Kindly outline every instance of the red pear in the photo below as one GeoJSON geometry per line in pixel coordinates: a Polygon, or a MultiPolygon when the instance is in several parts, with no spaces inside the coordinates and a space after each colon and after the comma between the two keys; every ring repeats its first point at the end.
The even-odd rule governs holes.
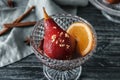
{"type": "Polygon", "coordinates": [[[47,56],[53,59],[63,60],[70,59],[72,58],[75,48],[75,41],[68,33],[58,26],[58,24],[49,16],[48,15],[43,7],[44,15],[44,27],[45,29],[44,34],[45,32],[43,46],[43,50],[46,56],[47,56]]]}

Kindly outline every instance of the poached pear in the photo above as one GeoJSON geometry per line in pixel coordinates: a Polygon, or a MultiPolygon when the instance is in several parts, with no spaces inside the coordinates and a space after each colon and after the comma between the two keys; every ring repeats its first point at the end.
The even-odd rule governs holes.
{"type": "Polygon", "coordinates": [[[49,16],[48,15],[45,9],[46,8],[43,8],[44,16],[44,29],[45,27],[44,31],[45,35],[44,33],[43,49],[44,53],[47,57],[49,57],[53,59],[64,60],[68,60],[72,58],[74,54],[73,55],[75,48],[75,39],[72,37],[65,31],[59,26],[58,25],[53,19],[49,16]]]}

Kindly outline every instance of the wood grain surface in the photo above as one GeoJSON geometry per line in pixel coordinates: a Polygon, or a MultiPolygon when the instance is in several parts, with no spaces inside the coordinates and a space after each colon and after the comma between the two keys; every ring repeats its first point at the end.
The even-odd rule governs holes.
{"type": "MultiPolygon", "coordinates": [[[[120,24],[117,24],[107,20],[101,13],[100,11],[90,4],[86,7],[78,7],[78,11],[77,15],[80,16],[88,21],[92,24],[95,29],[97,33],[98,46],[97,47],[96,52],[86,63],[82,65],[82,74],[79,79],[80,80],[120,80],[120,24]]],[[[42,71],[42,65],[39,61],[35,56],[34,54],[31,55],[23,59],[22,60],[10,65],[0,68],[0,80],[47,80],[44,76],[44,75],[42,71]]]]}

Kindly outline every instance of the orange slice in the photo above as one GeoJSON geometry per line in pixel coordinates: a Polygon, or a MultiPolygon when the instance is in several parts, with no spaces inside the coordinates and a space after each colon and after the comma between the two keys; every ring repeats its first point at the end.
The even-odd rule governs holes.
{"type": "Polygon", "coordinates": [[[92,50],[94,42],[92,41],[94,41],[94,37],[91,29],[86,23],[78,22],[71,24],[69,28],[67,29],[67,33],[71,35],[72,37],[76,39],[77,43],[77,47],[76,47],[78,54],[79,52],[81,56],[85,56],[86,55],[92,50]]]}

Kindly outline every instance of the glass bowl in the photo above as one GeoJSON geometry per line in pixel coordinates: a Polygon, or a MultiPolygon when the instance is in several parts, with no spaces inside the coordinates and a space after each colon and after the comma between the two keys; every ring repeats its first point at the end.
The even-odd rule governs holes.
{"type": "MultiPolygon", "coordinates": [[[[43,19],[41,19],[41,20],[37,22],[37,23],[34,27],[33,31],[31,35],[31,46],[35,53],[35,54],[45,66],[44,65],[43,70],[45,74],[48,79],[56,80],[60,79],[61,80],[70,80],[74,79],[74,80],[78,78],[79,75],[80,77],[81,71],[81,64],[82,64],[92,56],[93,52],[95,52],[96,43],[94,46],[94,49],[87,55],[84,57],[80,57],[75,59],[69,60],[60,60],[52,59],[44,55],[44,52],[43,54],[41,50],[41,54],[38,50],[38,47],[43,39],[44,35],[44,30],[43,19]],[[61,77],[58,76],[62,75],[61,76],[61,77]],[[71,74],[68,73],[70,72],[71,74]],[[55,77],[56,76],[58,77],[55,77]],[[65,77],[66,76],[68,77],[65,77]]],[[[64,30],[66,30],[72,23],[77,22],[81,22],[85,23],[89,26],[93,33],[95,42],[96,42],[96,35],[95,31],[92,26],[91,24],[90,24],[85,20],[80,17],[76,16],[73,16],[69,14],[57,14],[52,16],[51,16],[58,25],[64,30]]]]}
{"type": "Polygon", "coordinates": [[[105,1],[107,0],[89,0],[91,3],[92,4],[100,10],[101,10],[102,14],[109,20],[113,22],[120,23],[120,3],[116,4],[110,4],[107,2],[105,1]]]}

